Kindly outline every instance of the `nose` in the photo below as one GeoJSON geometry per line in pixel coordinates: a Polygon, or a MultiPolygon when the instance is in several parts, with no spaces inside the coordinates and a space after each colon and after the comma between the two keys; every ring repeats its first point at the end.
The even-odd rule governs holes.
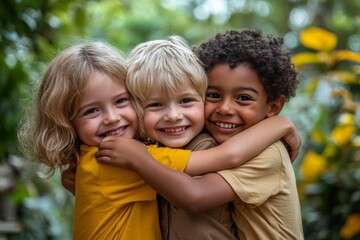
{"type": "Polygon", "coordinates": [[[112,109],[107,109],[104,113],[104,117],[103,121],[105,125],[111,124],[117,122],[121,120],[121,116],[120,115],[116,110],[115,108],[110,108],[112,109]]]}
{"type": "Polygon", "coordinates": [[[176,106],[171,106],[167,108],[163,118],[165,122],[166,121],[176,121],[182,118],[182,114],[180,109],[176,106]]]}
{"type": "Polygon", "coordinates": [[[233,105],[235,104],[232,99],[224,99],[220,104],[216,112],[222,115],[233,115],[234,113],[234,107],[233,105]]]}

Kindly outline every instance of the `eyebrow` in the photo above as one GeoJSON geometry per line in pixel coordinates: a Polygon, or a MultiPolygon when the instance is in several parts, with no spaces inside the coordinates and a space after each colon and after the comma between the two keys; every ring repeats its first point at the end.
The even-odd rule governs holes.
{"type": "MultiPolygon", "coordinates": [[[[259,92],[257,90],[252,87],[243,86],[241,87],[233,88],[232,91],[250,91],[256,93],[254,94],[259,94],[259,92]]],[[[218,90],[222,88],[216,86],[210,85],[209,84],[208,89],[218,90]]]]}

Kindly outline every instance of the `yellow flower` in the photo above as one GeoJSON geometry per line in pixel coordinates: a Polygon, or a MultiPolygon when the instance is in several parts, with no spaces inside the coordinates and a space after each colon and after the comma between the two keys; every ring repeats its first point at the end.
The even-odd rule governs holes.
{"type": "Polygon", "coordinates": [[[335,127],[331,133],[332,138],[334,142],[337,146],[343,146],[349,143],[355,131],[355,126],[352,124],[343,124],[335,127]]]}
{"type": "Polygon", "coordinates": [[[308,151],[304,158],[304,159],[301,166],[301,173],[304,180],[304,181],[309,182],[316,182],[321,175],[325,170],[327,165],[326,160],[323,156],[317,154],[313,151],[308,151]]]}
{"type": "Polygon", "coordinates": [[[300,35],[300,42],[305,46],[312,49],[323,52],[328,52],[334,49],[335,48],[337,43],[337,39],[336,35],[330,32],[318,27],[314,27],[304,30],[300,35]]]}
{"type": "Polygon", "coordinates": [[[355,235],[360,232],[360,214],[352,214],[347,218],[346,222],[343,226],[340,231],[340,236],[345,239],[350,239],[355,235]]]}

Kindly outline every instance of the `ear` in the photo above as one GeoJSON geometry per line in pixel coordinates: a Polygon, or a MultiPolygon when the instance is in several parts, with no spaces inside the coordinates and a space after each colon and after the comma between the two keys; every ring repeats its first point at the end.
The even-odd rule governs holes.
{"type": "Polygon", "coordinates": [[[286,96],[282,95],[280,97],[273,101],[269,103],[267,115],[267,117],[271,117],[279,114],[281,111],[285,103],[285,97],[286,96]]]}

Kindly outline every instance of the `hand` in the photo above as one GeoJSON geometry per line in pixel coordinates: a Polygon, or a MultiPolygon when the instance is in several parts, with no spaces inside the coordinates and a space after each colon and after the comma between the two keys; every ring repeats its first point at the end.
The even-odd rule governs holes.
{"type": "Polygon", "coordinates": [[[293,124],[292,126],[292,131],[286,135],[284,136],[282,140],[288,151],[292,162],[295,161],[296,158],[299,152],[301,144],[301,138],[297,130],[293,124]]]}
{"type": "Polygon", "coordinates": [[[112,165],[112,166],[125,168],[135,170],[137,164],[141,164],[141,162],[151,157],[147,150],[146,146],[142,143],[136,140],[130,138],[122,137],[109,136],[104,138],[99,147],[100,150],[96,153],[96,157],[99,163],[103,163],[112,165]]]}
{"type": "Polygon", "coordinates": [[[75,185],[76,169],[77,167],[75,163],[74,164],[70,164],[68,168],[61,172],[61,182],[64,188],[70,192],[74,195],[75,195],[75,185]]]}

